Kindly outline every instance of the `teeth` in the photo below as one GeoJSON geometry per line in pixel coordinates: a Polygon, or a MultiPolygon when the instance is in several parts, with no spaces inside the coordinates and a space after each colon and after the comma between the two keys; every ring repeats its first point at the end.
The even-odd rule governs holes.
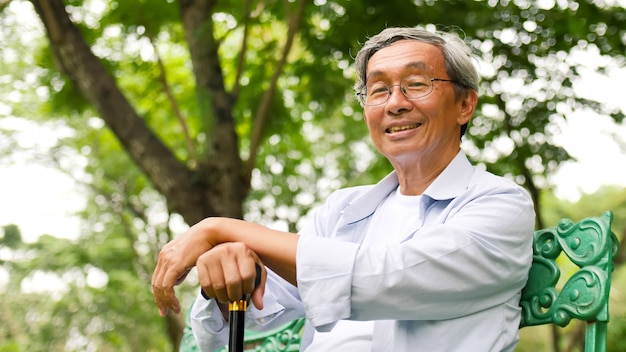
{"type": "Polygon", "coordinates": [[[413,129],[418,127],[422,124],[417,123],[415,124],[407,125],[403,126],[399,126],[393,127],[388,128],[386,132],[388,133],[392,133],[406,130],[413,129]]]}

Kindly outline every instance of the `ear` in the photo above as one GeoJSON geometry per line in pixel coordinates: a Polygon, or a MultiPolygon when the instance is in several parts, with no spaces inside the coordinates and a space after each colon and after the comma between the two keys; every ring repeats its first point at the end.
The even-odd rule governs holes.
{"type": "Polygon", "coordinates": [[[459,105],[460,113],[457,121],[458,121],[459,125],[463,125],[469,122],[469,121],[473,115],[476,108],[478,99],[477,93],[475,90],[471,89],[465,93],[465,96],[460,99],[459,105]]]}

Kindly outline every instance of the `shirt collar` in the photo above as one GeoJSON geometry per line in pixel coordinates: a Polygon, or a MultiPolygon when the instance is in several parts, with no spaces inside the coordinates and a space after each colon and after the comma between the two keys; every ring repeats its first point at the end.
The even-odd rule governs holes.
{"type": "MultiPolygon", "coordinates": [[[[455,198],[465,190],[469,184],[470,176],[473,172],[473,168],[466,156],[462,151],[460,151],[444,170],[426,190],[423,194],[434,200],[445,200],[455,198]]],[[[371,215],[382,201],[393,191],[398,187],[399,181],[396,172],[393,171],[367,191],[350,203],[344,210],[343,214],[345,223],[352,223],[363,219],[371,215]]]]}
{"type": "Polygon", "coordinates": [[[371,215],[382,201],[393,191],[398,187],[399,183],[396,173],[393,171],[372,187],[367,191],[352,201],[348,205],[343,211],[343,215],[345,223],[352,223],[363,219],[371,215]]]}
{"type": "Polygon", "coordinates": [[[446,200],[455,198],[461,194],[469,185],[470,180],[473,173],[473,167],[463,152],[461,150],[444,170],[424,192],[423,194],[435,200],[446,200]]]}

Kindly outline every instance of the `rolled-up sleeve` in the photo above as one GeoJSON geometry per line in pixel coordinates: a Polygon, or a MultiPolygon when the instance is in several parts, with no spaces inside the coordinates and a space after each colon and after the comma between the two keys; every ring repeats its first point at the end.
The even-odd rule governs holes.
{"type": "Polygon", "coordinates": [[[193,335],[196,341],[200,351],[208,351],[213,352],[225,346],[228,342],[228,325],[223,317],[216,300],[207,300],[199,294],[198,294],[190,312],[190,323],[193,335]]]}
{"type": "Polygon", "coordinates": [[[307,317],[318,330],[323,331],[329,330],[335,321],[350,318],[351,290],[353,271],[354,259],[359,248],[358,244],[326,238],[310,236],[301,236],[298,245],[298,286],[305,309],[307,317]]]}

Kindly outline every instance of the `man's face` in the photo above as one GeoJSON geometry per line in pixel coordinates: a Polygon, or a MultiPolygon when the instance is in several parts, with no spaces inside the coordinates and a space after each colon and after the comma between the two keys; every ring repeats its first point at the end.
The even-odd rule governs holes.
{"type": "Polygon", "coordinates": [[[460,126],[468,122],[472,115],[476,104],[476,93],[472,91],[457,101],[452,82],[435,81],[432,93],[420,98],[408,99],[401,91],[399,85],[403,78],[413,75],[424,75],[431,78],[450,79],[446,72],[443,55],[440,49],[433,45],[412,40],[401,40],[376,52],[369,60],[367,70],[367,86],[371,87],[375,82],[381,82],[389,86],[395,85],[387,103],[374,106],[365,106],[364,115],[372,140],[379,151],[388,158],[396,169],[403,164],[410,165],[416,162],[429,162],[446,159],[447,163],[457,154],[460,147],[460,126]]]}

